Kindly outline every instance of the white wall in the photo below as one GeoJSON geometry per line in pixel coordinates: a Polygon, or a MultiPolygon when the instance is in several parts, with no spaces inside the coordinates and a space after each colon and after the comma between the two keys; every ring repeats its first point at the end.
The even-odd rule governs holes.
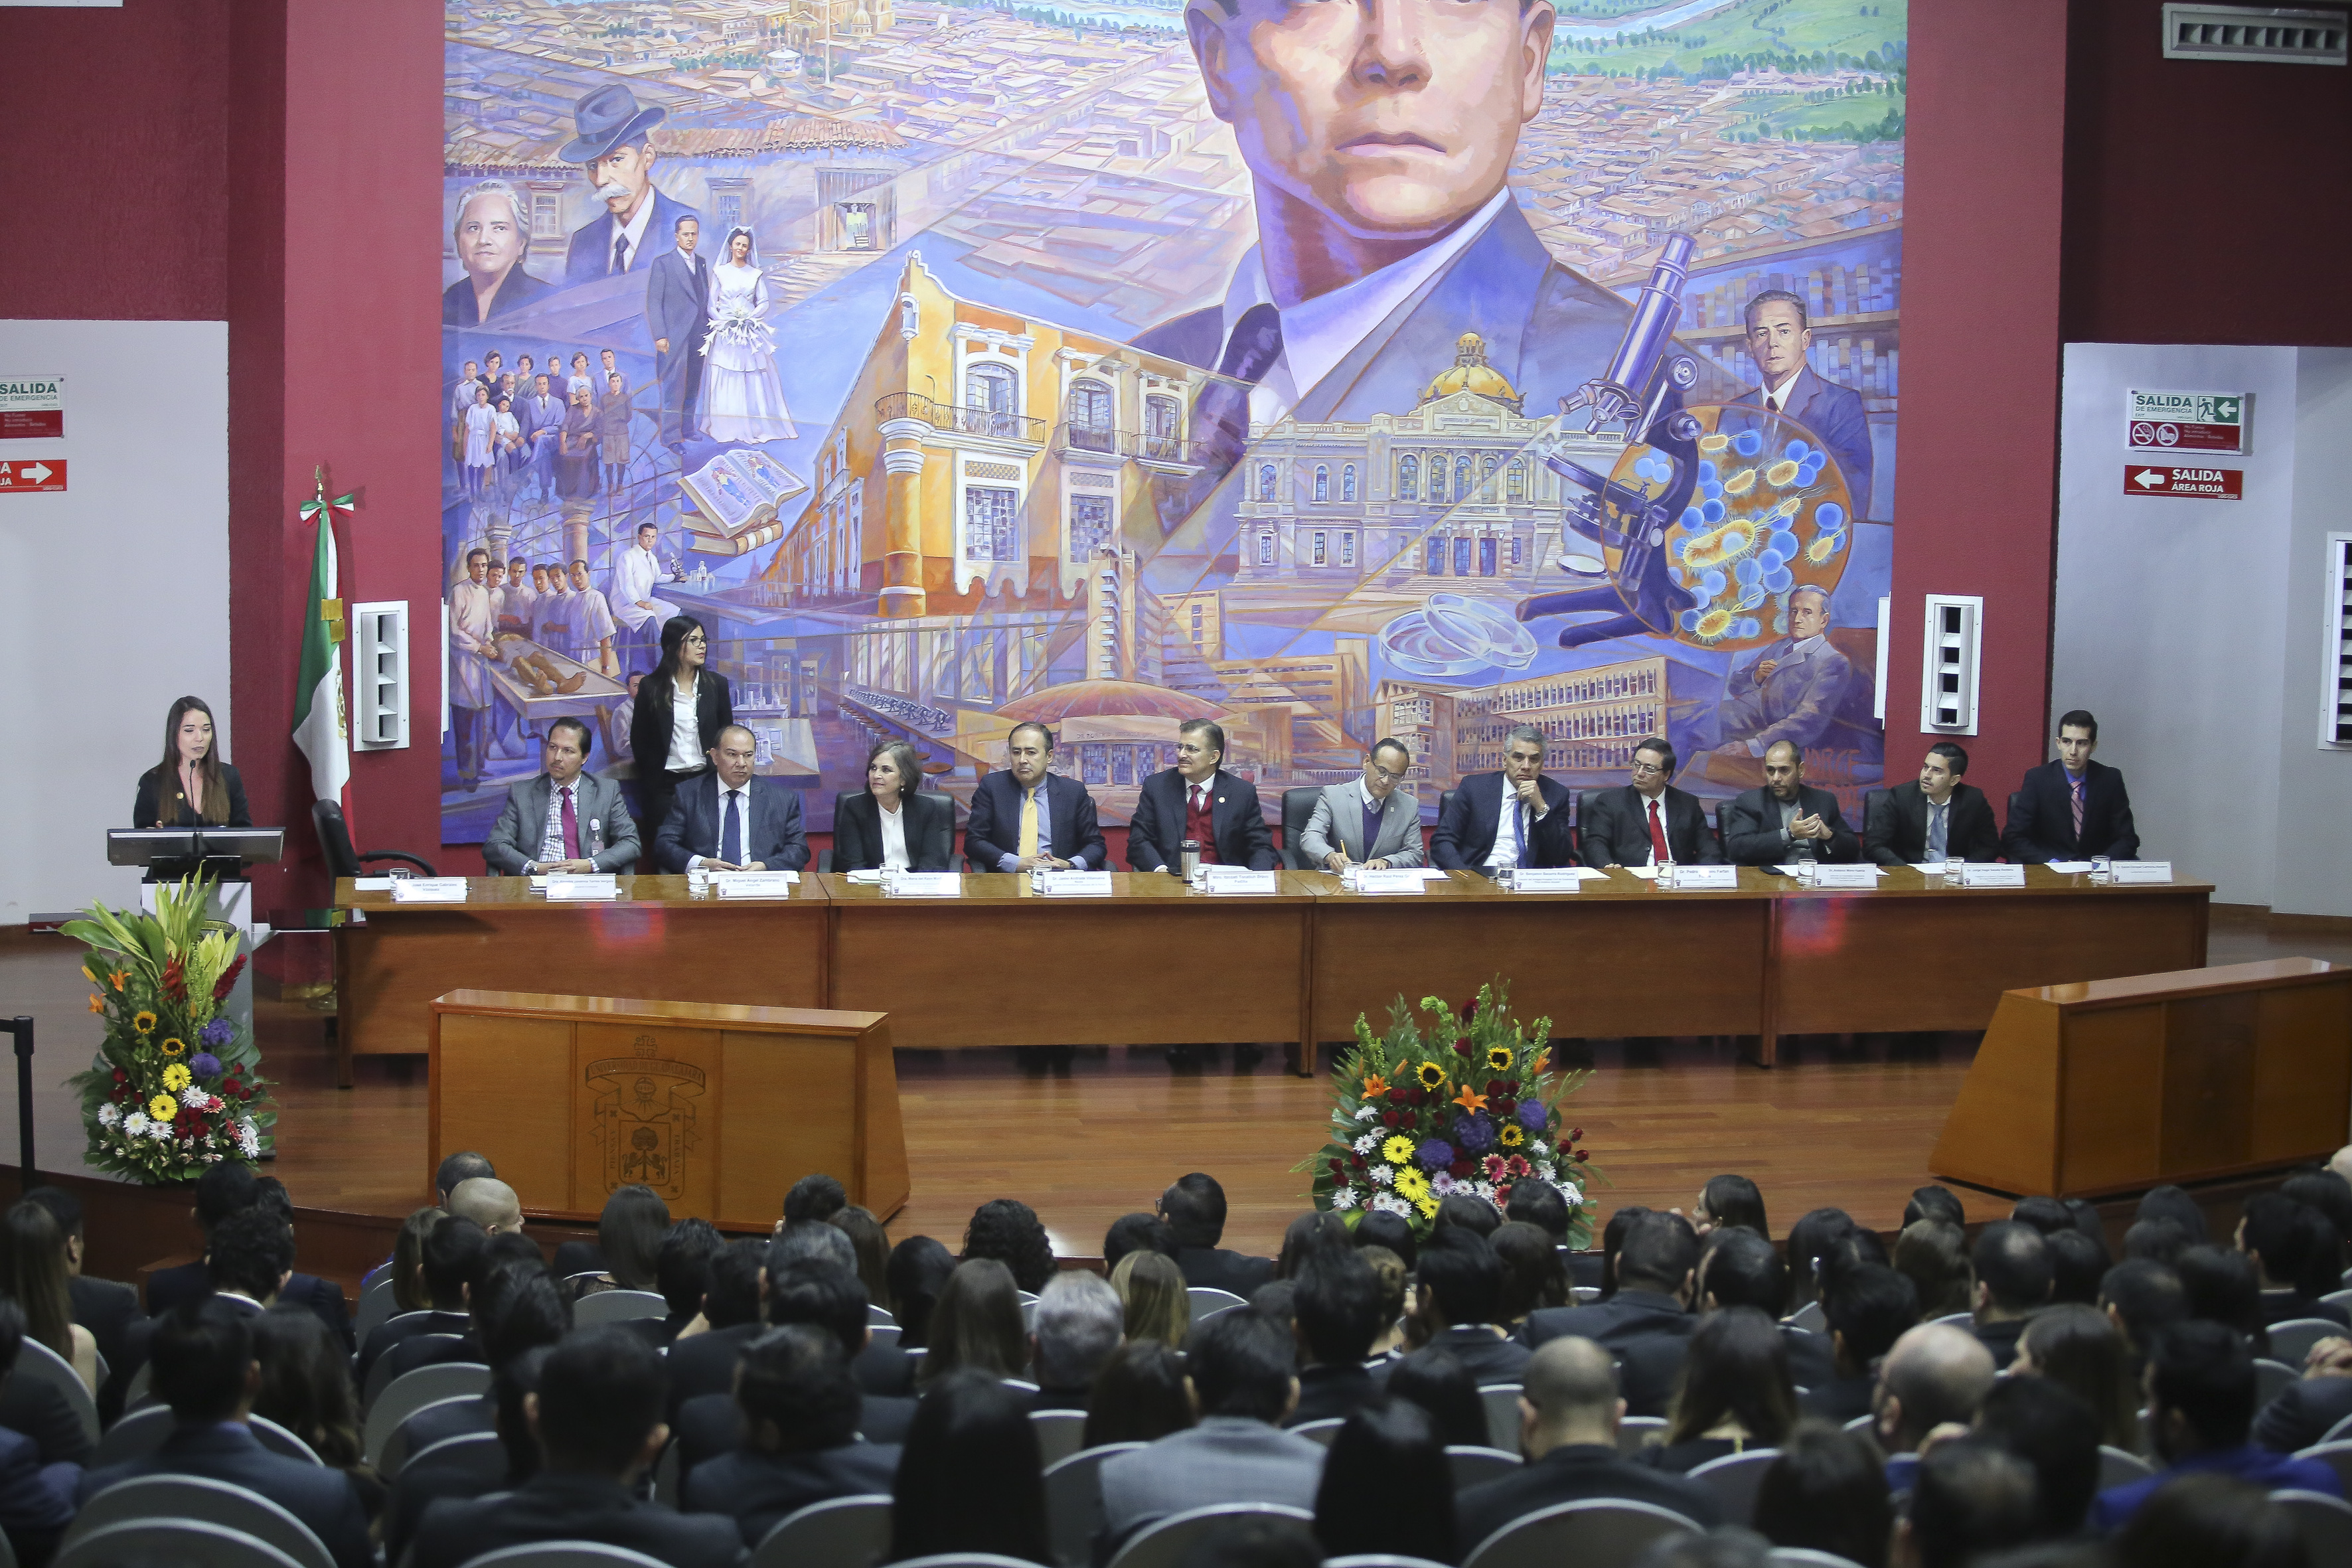
{"type": "Polygon", "coordinates": [[[2298,352],[2296,452],[2287,593],[2284,606],[2285,663],[2278,763],[2279,816],[2273,906],[2278,912],[2352,917],[2352,831],[2347,831],[2347,814],[2352,814],[2352,750],[2323,748],[2318,742],[2323,692],[2333,693],[2323,665],[2323,631],[2336,586],[2323,572],[2326,534],[2352,527],[2352,349],[2305,349],[2298,352]]]}
{"type": "Polygon", "coordinates": [[[0,321],[0,374],[61,374],[66,377],[66,436],[60,440],[0,440],[0,458],[68,458],[69,490],[62,494],[0,495],[0,923],[22,923],[33,913],[78,909],[96,899],[135,904],[139,871],[105,865],[104,831],[129,825],[138,775],[159,759],[168,705],[183,693],[202,695],[213,708],[225,742],[229,721],[226,331],[225,321],[0,321]]]}

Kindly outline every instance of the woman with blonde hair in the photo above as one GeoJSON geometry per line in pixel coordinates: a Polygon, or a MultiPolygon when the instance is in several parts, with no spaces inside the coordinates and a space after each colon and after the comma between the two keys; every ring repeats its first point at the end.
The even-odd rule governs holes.
{"type": "Polygon", "coordinates": [[[1185,1279],[1172,1259],[1155,1252],[1134,1252],[1123,1258],[1113,1270],[1110,1280],[1125,1309],[1125,1337],[1129,1343],[1151,1341],[1181,1351],[1188,1337],[1192,1321],[1185,1279]]]}

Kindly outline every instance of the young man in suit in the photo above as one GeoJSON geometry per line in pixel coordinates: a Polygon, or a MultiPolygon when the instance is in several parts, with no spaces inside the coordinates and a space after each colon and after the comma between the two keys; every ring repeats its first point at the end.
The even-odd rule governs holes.
{"type": "Polygon", "coordinates": [[[1534,726],[1517,726],[1506,735],[1505,767],[1501,772],[1469,775],[1453,793],[1431,838],[1432,863],[1442,869],[1507,870],[1517,867],[1556,868],[1572,865],[1570,796],[1566,787],[1542,775],[1549,740],[1534,726]]]}
{"type": "Polygon", "coordinates": [[[1518,1382],[1530,1352],[1500,1324],[1504,1275],[1502,1261],[1486,1237],[1465,1226],[1443,1225],[1421,1247],[1416,1261],[1413,1314],[1427,1331],[1427,1345],[1453,1353],[1480,1386],[1518,1382]]]}
{"type": "Polygon", "coordinates": [[[699,219],[687,213],[673,220],[673,248],[656,257],[649,270],[646,310],[647,325],[655,339],[656,375],[660,388],[659,439],[674,450],[698,435],[695,416],[703,370],[702,342],[709,329],[709,264],[698,254],[699,219]]]}
{"type": "Polygon", "coordinates": [[[732,1393],[744,1432],[740,1447],[694,1468],[684,1492],[690,1510],[733,1518],[747,1546],[756,1546],[780,1521],[803,1508],[840,1497],[890,1493],[900,1453],[899,1445],[862,1441],[857,1434],[863,1398],[840,1346],[831,1335],[812,1324],[790,1324],[769,1331],[744,1352],[732,1393]]]}
{"type": "Polygon", "coordinates": [[[966,856],[973,869],[1014,872],[1043,867],[1057,869],[1098,870],[1108,864],[1108,851],[1089,792],[1079,780],[1049,773],[1055,742],[1052,731],[1041,722],[1018,723],[1007,737],[1008,769],[988,773],[980,781],[971,804],[966,837],[966,856]]]}
{"type": "Polygon", "coordinates": [[[2057,759],[2029,770],[2012,804],[2002,842],[2008,858],[2028,864],[2104,856],[2117,859],[2137,859],[2141,850],[2122,773],[2092,761],[2099,731],[2095,715],[2078,709],[2063,714],[2057,728],[2057,759]]]}
{"type": "Polygon", "coordinates": [[[1969,762],[1964,747],[1943,741],[1928,748],[1917,780],[1890,789],[1887,805],[1875,815],[1865,815],[1864,837],[1865,858],[1880,865],[1941,864],[1953,859],[1987,863],[1997,858],[2001,846],[1994,817],[1983,792],[1961,782],[1969,762]]]}
{"type": "Polygon", "coordinates": [[[1377,742],[1367,757],[1360,782],[1327,786],[1317,800],[1299,843],[1303,864],[1338,873],[1354,863],[1376,869],[1415,868],[1423,864],[1418,802],[1411,793],[1397,787],[1411,765],[1411,753],[1401,741],[1387,737],[1377,742]]]}
{"type": "Polygon", "coordinates": [[[1139,872],[1161,871],[1182,876],[1182,843],[1189,838],[1198,843],[1200,862],[1272,870],[1277,862],[1255,785],[1221,769],[1226,737],[1220,724],[1193,719],[1180,725],[1176,766],[1152,774],[1143,783],[1130,824],[1127,850],[1131,869],[1139,872]]]}
{"type": "Polygon", "coordinates": [[[1637,1218],[1619,1251],[1617,1268],[1620,1289],[1611,1299],[1590,1305],[1540,1310],[1529,1315],[1524,1334],[1528,1344],[1538,1351],[1549,1342],[1569,1337],[1588,1340],[1627,1359],[1629,1372],[1648,1368],[1657,1374],[1652,1382],[1630,1381],[1623,1392],[1633,1415],[1664,1415],[1673,1391],[1673,1373],[1679,1369],[1679,1357],[1645,1353],[1660,1337],[1686,1342],[1699,1320],[1687,1310],[1701,1251],[1695,1231],[1680,1215],[1651,1213],[1637,1218]]]}
{"type": "Polygon", "coordinates": [[[579,873],[620,871],[631,866],[640,854],[638,833],[616,783],[583,772],[593,742],[587,723],[566,716],[551,722],[542,752],[543,773],[513,787],[483,849],[484,859],[497,874],[511,876],[550,871],[579,873]]]}
{"type": "Polygon", "coordinates": [[[1156,1211],[1170,1226],[1177,1245],[1173,1258],[1190,1288],[1218,1289],[1244,1298],[1272,1279],[1275,1266],[1271,1259],[1236,1253],[1218,1247],[1229,1210],[1225,1194],[1214,1177],[1198,1172],[1184,1174],[1161,1194],[1156,1211]]]}
{"type": "Polygon", "coordinates": [[[1847,863],[1860,858],[1860,840],[1843,822],[1834,795],[1803,783],[1803,750],[1793,742],[1779,741],[1767,750],[1764,759],[1765,786],[1744,792],[1720,807],[1725,858],[1734,865],[1769,866],[1793,859],[1847,863]]]}
{"type": "Polygon", "coordinates": [[[757,741],[747,728],[730,723],[720,730],[713,751],[714,771],[688,781],[677,793],[656,839],[655,860],[660,870],[674,876],[700,867],[717,870],[800,870],[809,863],[799,793],[753,773],[757,741]]]}
{"type": "Polygon", "coordinates": [[[1584,865],[1596,868],[1675,864],[1719,864],[1724,859],[1697,798],[1669,784],[1676,765],[1675,750],[1661,736],[1640,741],[1633,752],[1631,784],[1622,789],[1591,792],[1586,797],[1581,845],[1584,865]]]}

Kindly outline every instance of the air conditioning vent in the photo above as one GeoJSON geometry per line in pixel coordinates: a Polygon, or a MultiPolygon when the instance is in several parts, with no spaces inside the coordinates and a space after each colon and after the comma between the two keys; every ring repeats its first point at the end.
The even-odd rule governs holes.
{"type": "Polygon", "coordinates": [[[2172,58],[2345,66],[2347,62],[2347,13],[2342,10],[2304,9],[2168,3],[2163,8],[2164,56],[2172,58]]]}
{"type": "Polygon", "coordinates": [[[2318,742],[2324,748],[2352,749],[2352,532],[2329,533],[2326,542],[2325,592],[2326,605],[2323,655],[2323,694],[2318,742]]]}

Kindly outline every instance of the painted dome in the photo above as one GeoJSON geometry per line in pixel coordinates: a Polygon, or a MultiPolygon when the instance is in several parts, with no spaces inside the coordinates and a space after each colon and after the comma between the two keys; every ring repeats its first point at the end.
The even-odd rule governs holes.
{"type": "Polygon", "coordinates": [[[1457,341],[1455,363],[1431,382],[1421,395],[1423,405],[1459,393],[1474,394],[1507,405],[1516,412],[1521,407],[1522,395],[1486,363],[1484,339],[1475,331],[1464,333],[1457,341]]]}

